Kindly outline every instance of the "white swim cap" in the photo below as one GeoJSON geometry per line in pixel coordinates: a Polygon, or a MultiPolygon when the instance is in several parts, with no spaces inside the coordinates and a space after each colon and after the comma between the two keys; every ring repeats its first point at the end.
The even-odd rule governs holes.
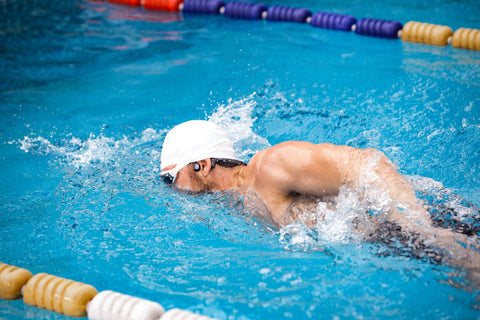
{"type": "Polygon", "coordinates": [[[239,160],[234,153],[233,144],[223,129],[214,123],[202,120],[191,120],[178,125],[171,129],[166,136],[162,147],[161,158],[161,170],[164,171],[165,168],[172,165],[176,165],[174,169],[163,172],[162,175],[170,172],[174,173],[173,177],[184,167],[190,163],[208,158],[218,158],[239,160]]]}

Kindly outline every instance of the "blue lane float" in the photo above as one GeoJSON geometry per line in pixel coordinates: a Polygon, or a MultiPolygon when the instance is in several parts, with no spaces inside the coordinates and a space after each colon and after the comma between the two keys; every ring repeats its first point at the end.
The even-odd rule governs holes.
{"type": "Polygon", "coordinates": [[[356,18],[350,15],[346,15],[338,14],[323,12],[315,12],[311,18],[310,24],[315,27],[330,29],[344,31],[351,31],[357,20],[356,18]]]}
{"type": "Polygon", "coordinates": [[[303,8],[299,8],[277,5],[273,5],[267,9],[266,21],[285,21],[302,23],[306,23],[308,19],[313,15],[310,10],[303,8]]]}
{"type": "Polygon", "coordinates": [[[363,18],[356,22],[355,33],[361,35],[383,38],[388,39],[395,39],[399,38],[399,32],[403,27],[401,23],[397,21],[376,19],[367,18],[363,18]]]}
{"type": "Polygon", "coordinates": [[[265,12],[267,12],[267,8],[265,4],[261,3],[257,3],[234,1],[228,2],[225,7],[224,14],[227,17],[241,19],[254,20],[258,20],[262,19],[265,12]]]}
{"type": "Polygon", "coordinates": [[[317,12],[312,16],[310,10],[303,8],[297,8],[278,5],[274,5],[269,8],[262,3],[257,3],[237,1],[232,1],[226,4],[223,0],[107,0],[111,2],[115,2],[133,6],[142,6],[147,9],[174,11],[180,10],[186,13],[223,14],[228,17],[238,19],[278,21],[305,22],[315,27],[346,31],[353,31],[360,35],[390,39],[396,39],[400,38],[404,41],[410,41],[434,45],[447,45],[451,43],[453,47],[474,50],[480,50],[480,29],[459,28],[455,33],[448,27],[412,21],[406,23],[405,29],[399,21],[364,18],[357,21],[354,16],[322,12],[317,12]]]}
{"type": "Polygon", "coordinates": [[[221,10],[225,5],[225,2],[222,0],[184,0],[182,9],[184,13],[189,13],[210,14],[219,14],[221,10]]]}

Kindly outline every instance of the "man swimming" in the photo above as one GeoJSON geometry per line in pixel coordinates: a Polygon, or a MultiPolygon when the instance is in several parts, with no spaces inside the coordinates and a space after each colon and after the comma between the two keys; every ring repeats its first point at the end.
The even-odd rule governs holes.
{"type": "MultiPolygon", "coordinates": [[[[469,268],[480,267],[480,253],[475,249],[469,248],[474,245],[470,238],[443,228],[433,228],[429,215],[417,198],[413,187],[395,168],[392,162],[380,151],[373,149],[361,149],[324,143],[322,144],[294,141],[285,142],[259,152],[253,156],[248,164],[243,163],[235,155],[232,143],[220,127],[208,121],[195,120],[183,123],[173,128],[167,135],[163,144],[161,158],[161,175],[167,183],[174,184],[177,188],[196,192],[233,190],[245,195],[254,194],[260,201],[259,205],[263,205],[274,224],[284,226],[297,221],[303,222],[309,226],[321,222],[321,217],[314,220],[304,219],[299,210],[304,204],[313,199],[327,203],[330,207],[335,208],[335,198],[343,187],[357,190],[367,198],[371,189],[377,190],[389,196],[385,219],[399,226],[403,233],[416,235],[416,244],[429,245],[433,243],[442,250],[447,250],[446,261],[469,268]]],[[[365,237],[375,238],[374,234],[365,237]]]]}

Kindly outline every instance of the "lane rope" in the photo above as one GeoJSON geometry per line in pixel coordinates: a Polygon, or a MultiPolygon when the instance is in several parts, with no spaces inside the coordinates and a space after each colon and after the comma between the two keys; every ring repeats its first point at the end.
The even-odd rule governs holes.
{"type": "Polygon", "coordinates": [[[109,0],[107,1],[133,6],[141,6],[149,10],[174,11],[181,11],[185,13],[208,14],[221,14],[229,18],[253,20],[259,20],[307,23],[315,27],[346,31],[354,31],[356,34],[387,39],[396,39],[400,38],[404,41],[439,46],[453,45],[452,47],[471,50],[480,50],[480,29],[460,28],[454,32],[450,27],[441,25],[412,21],[407,22],[404,26],[399,21],[367,18],[357,19],[350,15],[321,12],[312,13],[309,9],[278,5],[273,5],[269,7],[262,3],[239,1],[231,1],[226,3],[222,0],[109,0]]]}
{"type": "Polygon", "coordinates": [[[87,317],[92,320],[210,320],[214,319],[176,308],[166,311],[159,303],[108,290],[103,291],[99,293],[93,286],[79,282],[44,273],[34,275],[28,270],[0,262],[0,298],[6,300],[13,300],[23,298],[23,302],[28,305],[72,317],[87,317]]]}

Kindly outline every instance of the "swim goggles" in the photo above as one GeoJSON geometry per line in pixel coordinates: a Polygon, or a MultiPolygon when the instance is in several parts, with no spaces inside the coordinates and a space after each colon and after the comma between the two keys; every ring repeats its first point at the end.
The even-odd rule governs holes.
{"type": "MultiPolygon", "coordinates": [[[[195,165],[194,170],[196,172],[200,170],[200,165],[195,161],[193,162],[189,162],[184,165],[177,165],[172,169],[164,171],[160,174],[164,182],[168,184],[172,184],[175,182],[178,172],[182,169],[188,165],[193,164],[195,165]]],[[[224,167],[229,167],[229,168],[241,165],[245,166],[246,165],[243,161],[234,159],[223,159],[211,158],[211,169],[215,168],[216,164],[218,164],[224,167]]]]}
{"type": "Polygon", "coordinates": [[[173,184],[175,181],[177,177],[179,171],[188,165],[192,164],[196,164],[195,169],[193,170],[198,171],[200,170],[198,163],[194,162],[189,162],[183,165],[177,165],[172,169],[161,172],[161,174],[160,175],[164,182],[168,184],[173,184]]]}
{"type": "Polygon", "coordinates": [[[175,181],[177,177],[178,172],[183,168],[177,165],[175,168],[168,170],[165,171],[160,174],[161,177],[166,184],[173,184],[175,181]]]}
{"type": "Polygon", "coordinates": [[[169,173],[164,173],[166,174],[161,174],[161,177],[163,181],[167,184],[173,184],[176,178],[176,174],[175,176],[169,173]]]}

